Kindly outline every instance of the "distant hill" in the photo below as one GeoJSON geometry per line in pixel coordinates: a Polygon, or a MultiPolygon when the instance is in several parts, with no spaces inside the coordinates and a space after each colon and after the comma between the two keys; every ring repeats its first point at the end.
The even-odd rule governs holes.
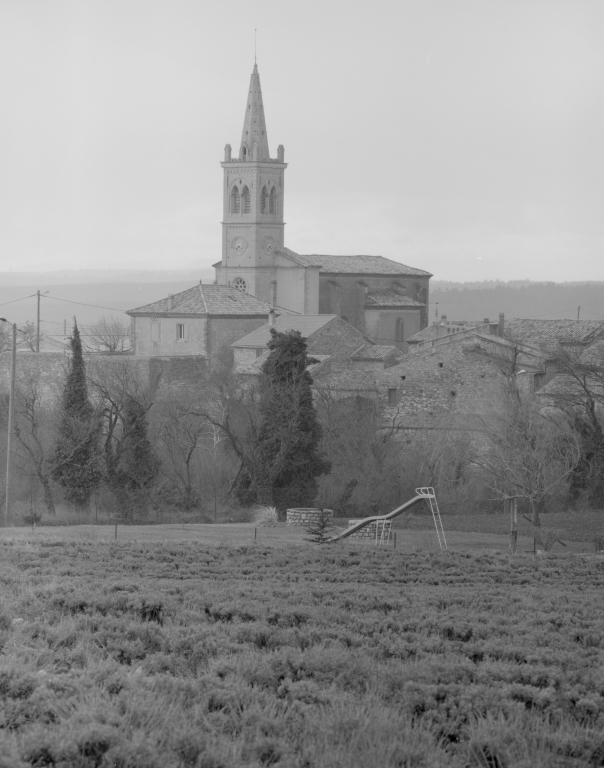
{"type": "Polygon", "coordinates": [[[449,320],[480,320],[486,318],[496,320],[501,311],[508,317],[530,318],[575,319],[579,310],[581,319],[604,319],[604,282],[562,283],[519,281],[502,282],[492,281],[465,283],[455,283],[448,281],[431,281],[429,322],[434,322],[438,308],[438,316],[446,315],[449,320]]]}
{"type": "Polygon", "coordinates": [[[141,306],[165,297],[170,293],[177,293],[191,287],[200,280],[194,279],[167,282],[121,282],[68,284],[40,283],[7,287],[0,285],[0,315],[5,316],[11,321],[21,324],[27,320],[36,321],[36,302],[35,291],[39,288],[42,293],[49,292],[41,298],[41,327],[44,332],[51,334],[61,334],[65,323],[69,331],[75,315],[80,326],[95,322],[102,316],[116,315],[129,322],[128,316],[123,315],[123,311],[141,306]]]}
{"type": "MultiPolygon", "coordinates": [[[[122,311],[135,308],[189,288],[201,279],[208,283],[213,282],[213,272],[185,270],[147,271],[142,270],[75,270],[71,271],[36,273],[0,273],[0,314],[20,324],[36,318],[36,290],[49,293],[41,300],[42,331],[53,334],[61,334],[65,323],[70,328],[75,314],[80,325],[92,324],[103,315],[117,315],[129,320],[122,311]]],[[[579,306],[581,319],[604,319],[604,282],[556,283],[521,281],[492,281],[460,283],[432,280],[430,292],[429,323],[434,322],[438,303],[438,314],[452,320],[497,319],[500,311],[508,317],[576,318],[579,306]]]]}
{"type": "Polygon", "coordinates": [[[201,280],[205,282],[212,282],[214,278],[214,270],[154,270],[82,269],[80,270],[65,270],[38,272],[0,272],[0,288],[5,287],[31,286],[37,289],[43,285],[47,286],[122,283],[158,283],[187,281],[190,285],[201,280]]]}

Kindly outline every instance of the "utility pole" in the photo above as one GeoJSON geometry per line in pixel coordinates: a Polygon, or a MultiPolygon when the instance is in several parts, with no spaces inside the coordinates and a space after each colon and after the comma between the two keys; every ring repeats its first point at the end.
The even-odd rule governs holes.
{"type": "Polygon", "coordinates": [[[40,289],[37,292],[37,314],[36,337],[36,352],[39,353],[40,349],[40,289]]]}
{"type": "MultiPolygon", "coordinates": [[[[11,374],[9,396],[8,425],[6,478],[5,493],[4,527],[8,527],[11,517],[11,497],[10,497],[12,445],[12,438],[14,415],[15,385],[16,377],[16,358],[17,336],[17,328],[16,323],[12,323],[11,374]]],[[[0,318],[1,321],[8,322],[5,318],[0,318]]]]}

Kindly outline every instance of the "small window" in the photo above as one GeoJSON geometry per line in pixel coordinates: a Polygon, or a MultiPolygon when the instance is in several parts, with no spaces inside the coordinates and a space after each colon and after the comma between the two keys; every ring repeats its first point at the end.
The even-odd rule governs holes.
{"type": "Polygon", "coordinates": [[[402,375],[401,374],[400,379],[404,381],[405,379],[406,381],[406,375],[402,375]]]}
{"type": "Polygon", "coordinates": [[[161,325],[157,322],[151,322],[151,341],[156,342],[160,341],[160,331],[161,325]]]}
{"type": "Polygon", "coordinates": [[[396,388],[389,388],[388,391],[388,405],[391,406],[395,406],[397,403],[397,392],[396,388]]]}
{"type": "Polygon", "coordinates": [[[404,322],[402,318],[398,318],[396,321],[395,334],[395,340],[398,342],[404,341],[404,322]]]}
{"type": "Polygon", "coordinates": [[[451,391],[450,393],[451,397],[455,397],[457,393],[455,392],[457,391],[451,391]]]}
{"type": "Polygon", "coordinates": [[[443,368],[443,363],[441,362],[439,362],[438,365],[439,368],[443,368]]]}
{"type": "Polygon", "coordinates": [[[176,341],[188,341],[188,328],[187,324],[181,323],[176,324],[176,341]]]}
{"type": "Polygon", "coordinates": [[[232,284],[236,289],[242,292],[247,292],[247,286],[246,282],[243,278],[239,277],[235,278],[232,284]]]}
{"type": "Polygon", "coordinates": [[[257,358],[261,356],[264,353],[265,349],[263,348],[257,348],[256,351],[256,356],[257,358]]]}

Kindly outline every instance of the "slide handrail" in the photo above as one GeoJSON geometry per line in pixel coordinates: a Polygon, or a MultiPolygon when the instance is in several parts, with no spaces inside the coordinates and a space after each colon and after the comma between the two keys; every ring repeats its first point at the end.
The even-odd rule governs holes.
{"type": "Polygon", "coordinates": [[[369,517],[363,519],[348,528],[342,533],[328,539],[329,542],[341,540],[347,537],[370,524],[393,519],[409,509],[416,504],[430,498],[435,498],[434,489],[430,487],[416,488],[416,496],[406,502],[389,513],[382,515],[376,515],[369,517]]]}

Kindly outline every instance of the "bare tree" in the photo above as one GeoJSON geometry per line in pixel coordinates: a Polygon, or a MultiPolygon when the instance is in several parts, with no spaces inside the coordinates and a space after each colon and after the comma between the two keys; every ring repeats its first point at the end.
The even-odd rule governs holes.
{"type": "MultiPolygon", "coordinates": [[[[33,321],[28,320],[18,328],[19,334],[18,341],[25,344],[32,352],[36,352],[37,338],[37,327],[33,321]]],[[[44,334],[40,332],[40,341],[44,339],[44,334]]]]}
{"type": "Polygon", "coordinates": [[[12,346],[12,330],[9,324],[5,323],[0,323],[0,354],[7,351],[11,350],[12,346]]]}
{"type": "Polygon", "coordinates": [[[130,517],[136,507],[141,507],[149,502],[149,489],[159,469],[159,464],[147,435],[147,416],[152,406],[151,393],[148,380],[132,359],[125,359],[109,365],[101,365],[99,360],[88,366],[88,377],[91,393],[102,418],[102,431],[101,435],[104,481],[115,497],[120,514],[125,518],[130,517]]]}
{"type": "Polygon", "coordinates": [[[573,474],[571,488],[574,498],[583,496],[587,502],[598,507],[604,503],[604,342],[598,342],[590,348],[582,350],[559,346],[555,361],[559,372],[554,381],[548,396],[554,407],[566,415],[573,425],[581,444],[581,458],[573,474]]]}
{"type": "Polygon", "coordinates": [[[547,499],[567,492],[570,478],[580,459],[580,445],[569,421],[562,415],[543,408],[532,398],[521,397],[515,388],[510,385],[506,399],[493,412],[482,418],[482,435],[474,441],[471,462],[481,473],[486,486],[500,499],[523,498],[530,504],[533,524],[538,529],[541,523],[540,514],[547,499]]]}
{"type": "Polygon", "coordinates": [[[88,352],[93,352],[113,355],[122,354],[130,350],[130,330],[129,323],[117,316],[113,315],[111,316],[102,316],[100,320],[93,324],[86,326],[83,333],[85,347],[88,352]]]}

